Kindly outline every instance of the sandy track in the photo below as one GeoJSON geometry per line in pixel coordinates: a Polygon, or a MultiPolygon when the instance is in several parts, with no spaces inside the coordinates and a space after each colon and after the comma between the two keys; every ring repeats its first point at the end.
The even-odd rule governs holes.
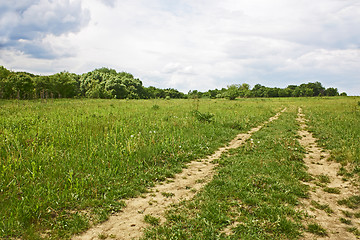
{"type": "Polygon", "coordinates": [[[345,228],[354,227],[360,227],[360,219],[351,218],[352,224],[348,225],[340,222],[340,219],[345,217],[342,211],[347,211],[353,213],[353,211],[345,206],[339,205],[338,206],[337,201],[353,195],[358,194],[357,188],[353,186],[350,181],[344,182],[338,174],[341,164],[328,160],[330,154],[326,151],[316,145],[316,140],[311,133],[306,130],[307,127],[305,117],[301,108],[299,108],[297,121],[298,120],[300,124],[300,129],[298,133],[301,136],[300,143],[306,150],[306,154],[304,160],[310,174],[314,177],[313,181],[306,183],[312,189],[310,199],[304,200],[302,208],[312,217],[308,223],[317,223],[327,230],[328,236],[324,237],[320,237],[306,232],[304,238],[305,239],[357,239],[353,234],[348,232],[345,228]],[[325,191],[323,187],[319,186],[319,182],[315,183],[319,176],[328,176],[330,182],[325,185],[331,188],[336,188],[340,190],[340,194],[329,193],[325,191]],[[323,205],[328,204],[333,213],[327,213],[323,210],[317,209],[310,203],[315,201],[323,205]]]}
{"type": "Polygon", "coordinates": [[[182,172],[176,175],[174,179],[150,189],[150,192],[139,197],[126,200],[126,207],[120,212],[113,215],[105,222],[90,229],[86,232],[73,238],[75,240],[90,240],[107,238],[112,239],[139,239],[142,235],[143,229],[149,225],[144,222],[144,216],[149,215],[160,218],[163,222],[164,218],[163,216],[167,207],[172,204],[177,203],[183,200],[191,199],[199,189],[211,180],[214,173],[214,167],[217,165],[211,162],[219,158],[222,154],[230,149],[237,148],[250,138],[252,134],[260,130],[266,124],[277,119],[281,113],[287,109],[284,109],[259,126],[252,129],[246,133],[237,135],[226,147],[219,148],[215,153],[206,158],[191,162],[187,166],[182,172]]]}

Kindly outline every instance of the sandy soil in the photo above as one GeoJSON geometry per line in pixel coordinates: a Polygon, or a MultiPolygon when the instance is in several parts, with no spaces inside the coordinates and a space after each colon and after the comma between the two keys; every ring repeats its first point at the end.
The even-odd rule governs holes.
{"type": "Polygon", "coordinates": [[[110,216],[109,220],[88,230],[87,232],[73,238],[75,240],[114,239],[137,239],[142,236],[142,232],[148,225],[144,220],[144,215],[149,215],[160,218],[164,222],[164,215],[166,208],[172,204],[177,203],[183,200],[191,199],[196,193],[200,189],[211,180],[214,173],[214,167],[217,165],[212,163],[212,161],[219,158],[222,154],[230,149],[239,148],[246,140],[250,138],[253,133],[258,131],[266,124],[277,119],[281,113],[286,110],[286,108],[259,126],[252,129],[246,133],[237,135],[226,147],[219,148],[215,153],[206,158],[191,162],[187,166],[183,171],[165,183],[158,185],[151,189],[149,189],[149,193],[143,195],[139,197],[126,200],[126,207],[120,212],[110,216]]]}
{"type": "Polygon", "coordinates": [[[355,235],[346,230],[346,228],[353,227],[360,228],[360,219],[352,218],[346,218],[342,211],[353,213],[355,212],[343,205],[339,205],[337,201],[353,195],[359,194],[358,189],[349,181],[343,181],[341,176],[338,175],[341,164],[328,160],[330,154],[316,144],[316,140],[311,133],[306,130],[307,129],[306,120],[301,108],[299,108],[298,117],[297,119],[300,124],[300,129],[298,133],[301,136],[300,143],[306,150],[306,154],[304,160],[309,172],[315,179],[310,182],[305,183],[312,189],[310,198],[303,201],[301,208],[308,213],[311,217],[306,224],[317,223],[327,230],[328,236],[322,237],[306,232],[303,239],[357,239],[355,235]],[[334,213],[328,213],[323,210],[315,208],[310,202],[315,201],[323,205],[327,204],[334,213]],[[336,188],[340,190],[340,194],[329,193],[324,191],[324,187],[336,188]],[[323,175],[327,175],[330,181],[327,183],[321,183],[318,177],[323,175]],[[351,220],[351,224],[350,225],[340,222],[340,218],[345,218],[351,220]]]}

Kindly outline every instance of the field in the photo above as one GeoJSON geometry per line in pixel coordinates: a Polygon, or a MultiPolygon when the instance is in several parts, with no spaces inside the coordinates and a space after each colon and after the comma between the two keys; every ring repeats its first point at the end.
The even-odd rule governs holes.
{"type": "MultiPolygon", "coordinates": [[[[260,125],[286,107],[278,120],[267,124],[240,147],[232,150],[217,160],[216,172],[212,180],[190,200],[181,202],[168,209],[165,220],[161,225],[158,218],[147,215],[145,221],[150,222],[143,238],[164,239],[228,239],[249,238],[268,239],[299,238],[305,231],[319,233],[323,230],[320,225],[305,223],[307,216],[297,208],[302,199],[309,198],[310,188],[303,182],[310,182],[312,178],[302,160],[306,152],[299,142],[297,112],[300,106],[308,120],[308,128],[318,140],[318,145],[331,152],[330,160],[342,163],[339,172],[345,181],[353,181],[359,185],[360,165],[360,113],[359,98],[349,97],[329,98],[295,98],[216,100],[91,100],[87,99],[35,101],[0,101],[0,238],[40,239],[66,239],[106,220],[108,216],[124,208],[124,200],[140,196],[156,185],[175,176],[191,161],[210,155],[218,148],[226,144],[238,134],[260,125]]],[[[355,222],[348,229],[354,236],[360,231],[356,228],[358,212],[356,207],[350,217],[343,215],[342,219],[355,222]]],[[[357,199],[355,194],[351,199],[342,199],[344,204],[357,199]]]]}

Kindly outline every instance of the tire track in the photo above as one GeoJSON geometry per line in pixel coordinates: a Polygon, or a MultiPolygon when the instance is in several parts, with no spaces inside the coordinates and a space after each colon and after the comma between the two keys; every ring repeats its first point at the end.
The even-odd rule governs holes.
{"type": "Polygon", "coordinates": [[[326,236],[320,236],[305,232],[304,239],[348,239],[357,239],[357,237],[346,229],[350,227],[360,227],[360,219],[351,219],[351,224],[345,224],[340,219],[345,219],[344,212],[354,213],[354,211],[342,205],[338,205],[338,200],[340,200],[354,195],[358,193],[355,187],[348,181],[343,181],[341,176],[338,175],[341,164],[328,160],[330,154],[316,144],[316,140],[309,131],[306,130],[307,126],[305,116],[299,107],[297,120],[300,124],[300,129],[297,133],[301,136],[300,143],[306,150],[304,161],[308,168],[308,172],[312,175],[313,179],[312,181],[304,183],[309,186],[312,190],[310,193],[310,198],[303,201],[302,204],[302,208],[310,217],[306,224],[311,224],[315,223],[320,225],[326,230],[327,234],[326,236]],[[329,189],[337,189],[337,193],[329,193],[329,189]]]}
{"type": "Polygon", "coordinates": [[[126,207],[120,212],[113,215],[105,222],[90,229],[84,233],[73,238],[75,240],[90,240],[111,238],[112,239],[136,239],[141,237],[143,231],[148,225],[144,220],[144,216],[149,215],[159,218],[164,221],[164,213],[167,207],[173,204],[181,201],[190,199],[207,183],[211,180],[214,174],[214,169],[217,165],[211,162],[219,158],[223,153],[231,149],[237,148],[250,138],[252,134],[260,130],[265,125],[277,119],[282,112],[286,111],[286,107],[284,109],[257,127],[253,128],[246,133],[238,134],[227,146],[219,148],[215,153],[206,158],[191,162],[187,166],[184,170],[166,183],[161,184],[151,188],[149,193],[144,194],[139,197],[126,200],[126,207]]]}

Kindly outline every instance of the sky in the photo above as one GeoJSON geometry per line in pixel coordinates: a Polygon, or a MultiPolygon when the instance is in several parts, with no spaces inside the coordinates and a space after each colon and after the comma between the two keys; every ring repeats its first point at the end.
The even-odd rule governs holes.
{"type": "Polygon", "coordinates": [[[272,87],[284,88],[289,85],[320,81],[324,87],[336,87],[341,92],[345,92],[351,95],[360,95],[360,0],[354,0],[169,0],[0,0],[0,65],[15,71],[25,71],[37,74],[46,75],[67,71],[80,74],[104,67],[131,73],[142,81],[144,86],[153,86],[161,88],[174,88],[186,93],[190,90],[205,91],[216,88],[220,89],[229,85],[247,83],[252,87],[256,84],[272,87]]]}

